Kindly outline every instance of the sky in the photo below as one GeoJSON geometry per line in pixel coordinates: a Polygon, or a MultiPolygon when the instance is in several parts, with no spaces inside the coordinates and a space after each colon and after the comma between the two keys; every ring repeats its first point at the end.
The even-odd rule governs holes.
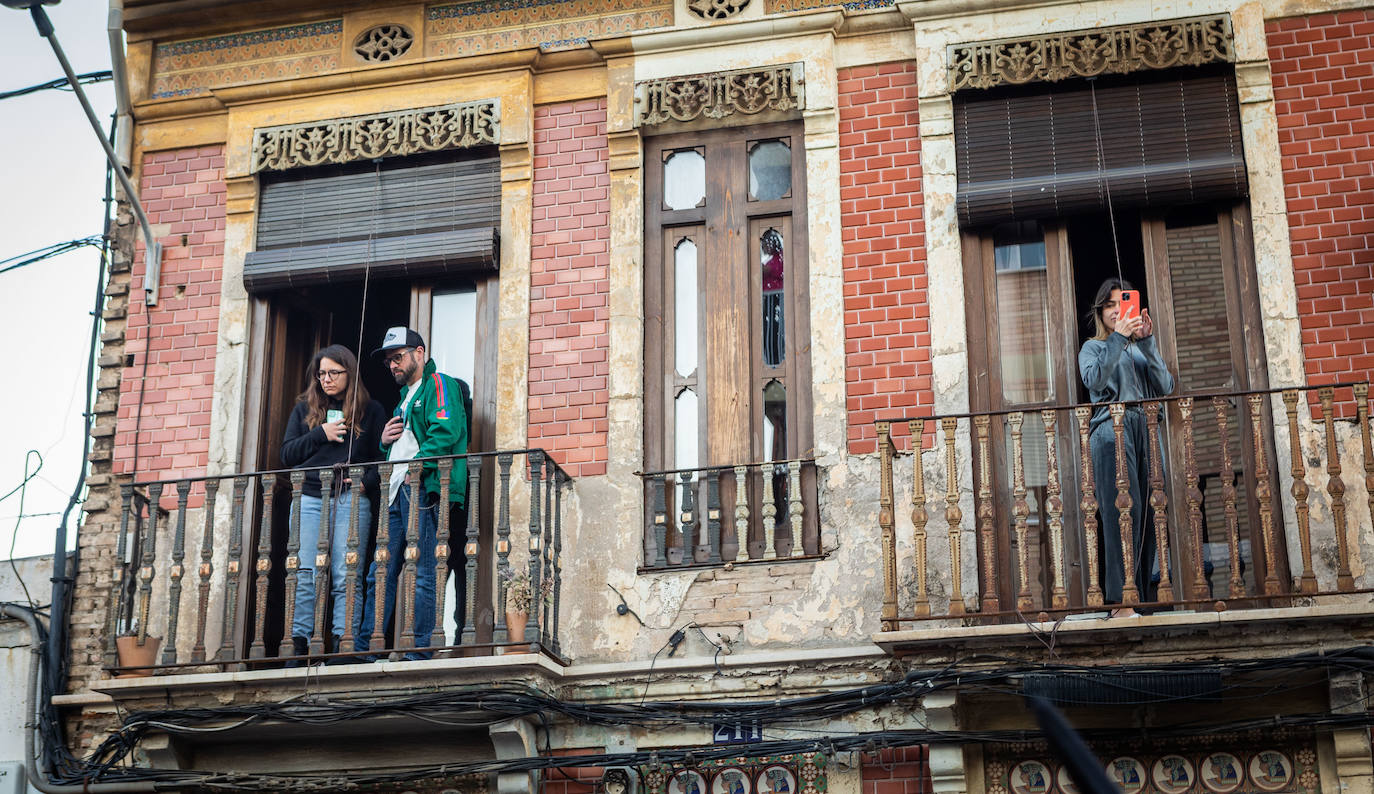
{"type": "MultiPolygon", "coordinates": [[[[30,470],[38,463],[28,450],[42,454],[43,467],[22,491],[0,501],[0,560],[52,553],[59,521],[79,475],[82,448],[85,375],[100,250],[86,248],[0,275],[0,384],[0,488],[1,496],[23,482],[27,457],[30,470]]],[[[105,156],[75,96],[69,91],[52,90],[0,101],[0,260],[66,241],[102,233],[105,156]]],[[[39,36],[27,13],[0,7],[0,93],[62,77],[62,70],[47,40],[39,36]]],[[[62,47],[77,74],[111,68],[105,29],[108,5],[102,0],[65,0],[46,9],[62,47]]],[[[111,82],[84,86],[102,125],[107,125],[115,104],[111,82]]],[[[79,511],[74,511],[68,527],[68,548],[72,548],[79,511]]]]}

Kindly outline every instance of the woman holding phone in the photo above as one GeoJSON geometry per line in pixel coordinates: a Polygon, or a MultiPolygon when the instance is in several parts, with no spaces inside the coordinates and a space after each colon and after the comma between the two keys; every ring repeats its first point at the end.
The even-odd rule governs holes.
{"type": "MultiPolygon", "coordinates": [[[[300,549],[292,632],[293,655],[306,656],[314,629],[315,595],[314,570],[324,507],[318,467],[336,466],[331,492],[330,591],[333,600],[330,651],[335,652],[344,633],[345,604],[345,560],[353,495],[347,469],[350,464],[364,463],[380,459],[380,436],[387,414],[357,377],[357,360],[351,351],[340,345],[331,345],[316,352],[307,371],[309,385],[300,395],[290,417],[280,451],[281,461],[286,467],[307,469],[302,487],[299,529],[300,549]]],[[[364,468],[364,495],[357,506],[360,543],[366,543],[372,520],[372,495],[377,490],[379,478],[375,465],[364,468]]]]}
{"type": "MultiPolygon", "coordinates": [[[[1116,460],[1115,435],[1107,403],[1152,399],[1172,393],[1175,380],[1158,352],[1149,311],[1139,305],[1139,294],[1125,279],[1109,278],[1100,286],[1088,315],[1096,334],[1081,347],[1078,360],[1081,379],[1093,403],[1104,403],[1094,411],[1090,424],[1090,444],[1097,499],[1101,514],[1104,599],[1110,604],[1121,604],[1125,576],[1120,516],[1116,503],[1116,460]]],[[[1124,417],[1124,446],[1131,501],[1131,519],[1135,570],[1130,573],[1143,600],[1150,600],[1149,588],[1156,551],[1154,536],[1146,527],[1146,495],[1149,491],[1149,442],[1144,412],[1140,405],[1127,405],[1124,417]]],[[[1138,615],[1132,607],[1119,607],[1111,611],[1111,617],[1133,617],[1138,615]]]]}

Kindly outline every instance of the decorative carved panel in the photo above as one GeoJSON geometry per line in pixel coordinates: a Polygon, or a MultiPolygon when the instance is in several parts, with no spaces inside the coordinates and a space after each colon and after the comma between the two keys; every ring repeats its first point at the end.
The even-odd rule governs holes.
{"type": "Polygon", "coordinates": [[[688,0],[687,7],[697,17],[709,20],[716,20],[727,19],[740,13],[750,4],[750,0],[688,0]]]}
{"type": "Polygon", "coordinates": [[[736,114],[755,115],[765,111],[788,111],[804,109],[803,66],[800,62],[758,69],[749,69],[665,78],[637,83],[635,97],[636,108],[635,119],[636,126],[656,125],[671,121],[688,122],[703,118],[717,120],[736,114]]]}
{"type": "Polygon", "coordinates": [[[252,171],[286,169],[375,158],[472,147],[497,143],[499,135],[499,104],[495,99],[475,102],[255,129],[252,156],[252,171]]]}
{"type": "Polygon", "coordinates": [[[414,38],[410,31],[400,24],[385,24],[372,27],[358,36],[354,45],[354,52],[363,60],[369,62],[385,62],[393,60],[405,54],[414,42],[414,38]]]}
{"type": "Polygon", "coordinates": [[[1229,15],[1210,16],[955,45],[947,48],[951,91],[1040,82],[1053,82],[1071,78],[1235,61],[1229,15]]]}

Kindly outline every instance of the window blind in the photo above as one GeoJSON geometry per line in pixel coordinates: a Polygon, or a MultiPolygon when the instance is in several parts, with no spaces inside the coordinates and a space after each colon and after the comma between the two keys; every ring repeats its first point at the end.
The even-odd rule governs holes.
{"type": "Polygon", "coordinates": [[[1114,207],[1167,206],[1246,196],[1247,187],[1234,76],[1228,72],[1161,74],[1142,79],[1099,80],[1096,87],[1097,126],[1090,83],[1082,80],[997,93],[963,92],[954,96],[955,134],[958,181],[957,207],[961,225],[971,227],[1017,220],[1039,219],[1105,211],[1109,191],[1114,207]],[[1101,128],[1101,156],[1095,135],[1101,128]]]}
{"type": "Polygon", "coordinates": [[[243,281],[250,292],[360,280],[369,267],[373,277],[417,277],[496,268],[500,211],[499,158],[492,155],[455,159],[449,157],[399,158],[381,163],[380,169],[369,162],[264,175],[260,193],[255,250],[246,256],[243,281]]]}

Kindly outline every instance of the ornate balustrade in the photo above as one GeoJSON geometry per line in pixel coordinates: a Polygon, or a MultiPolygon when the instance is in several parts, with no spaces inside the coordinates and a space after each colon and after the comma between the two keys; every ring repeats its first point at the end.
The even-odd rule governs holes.
{"type": "Polygon", "coordinates": [[[672,470],[643,473],[646,501],[643,543],[645,570],[697,565],[716,565],[819,556],[814,459],[793,460],[672,470]]]}
{"type": "Polygon", "coordinates": [[[883,631],[938,618],[1018,620],[1105,610],[1102,533],[1120,533],[1124,571],[1137,570],[1130,511],[1134,501],[1126,471],[1128,413],[1142,413],[1149,444],[1146,525],[1156,549],[1147,593],[1126,575],[1120,602],[1150,610],[1215,609],[1291,605],[1312,596],[1374,592],[1358,588],[1351,561],[1353,543],[1371,540],[1370,514],[1374,514],[1374,454],[1371,450],[1369,386],[1362,384],[1210,394],[1106,405],[1117,474],[1113,483],[1094,483],[1089,424],[1099,405],[1061,405],[1039,409],[877,421],[881,476],[879,521],[884,559],[883,631]],[[1122,518],[1112,526],[1101,525],[1100,493],[1111,499],[1122,518]],[[1355,402],[1356,421],[1342,420],[1339,396],[1355,402]],[[913,447],[924,450],[922,465],[897,466],[913,447]],[[1359,467],[1360,489],[1346,493],[1350,467],[1359,467]],[[1280,465],[1286,457],[1288,487],[1280,491],[1280,465]],[[909,526],[897,513],[909,505],[909,526]]]}
{"type": "MultiPolygon", "coordinates": [[[[562,496],[572,479],[541,450],[517,450],[319,469],[322,505],[317,547],[302,548],[302,490],[307,469],[253,472],[225,476],[142,482],[124,486],[114,591],[109,605],[107,667],[120,673],[115,639],[128,635],[144,646],[150,634],[161,633],[161,654],[147,672],[187,672],[187,668],[209,666],[229,671],[303,660],[292,654],[291,631],[298,578],[306,555],[314,557],[314,619],[308,654],[311,659],[353,660],[357,640],[373,655],[396,657],[421,646],[433,656],[488,654],[513,646],[559,656],[559,610],[562,587],[562,496]],[[388,506],[392,467],[405,467],[405,482],[415,483],[426,461],[437,464],[441,506],[457,488],[467,489],[464,507],[438,510],[434,556],[435,620],[431,637],[417,637],[414,623],[421,552],[418,501],[409,509],[401,570],[394,593],[396,621],[377,608],[370,626],[360,623],[368,559],[382,572],[390,559],[387,509],[373,509],[371,523],[361,523],[359,510],[367,469],[375,467],[380,485],[375,505],[388,506]],[[331,514],[341,490],[348,492],[344,637],[330,637],[331,514]],[[522,632],[506,623],[507,588],[514,571],[527,571],[532,601],[522,632]],[[453,605],[454,637],[445,636],[445,590],[451,572],[463,582],[453,605]],[[528,554],[513,551],[512,537],[527,539],[528,554]],[[466,478],[454,478],[455,461],[466,460],[466,478]]],[[[387,578],[379,573],[369,595],[377,605],[387,602],[387,578]]]]}

